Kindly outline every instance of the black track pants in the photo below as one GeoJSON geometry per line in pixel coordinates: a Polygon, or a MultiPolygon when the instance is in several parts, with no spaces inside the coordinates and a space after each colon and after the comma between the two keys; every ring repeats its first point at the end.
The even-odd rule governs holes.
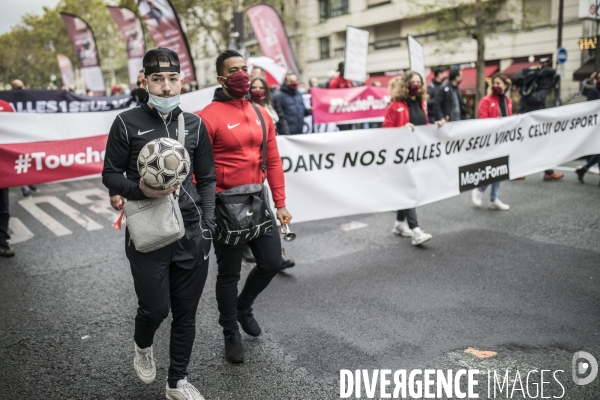
{"type": "Polygon", "coordinates": [[[231,246],[215,242],[214,247],[217,258],[218,272],[216,286],[216,293],[218,308],[220,313],[219,322],[225,332],[239,329],[237,322],[237,310],[245,311],[249,309],[258,295],[265,289],[282,266],[281,253],[281,242],[274,220],[273,223],[274,230],[247,243],[256,259],[256,265],[249,274],[243,289],[238,298],[238,283],[240,279],[241,262],[245,245],[231,246]]]}
{"type": "Polygon", "coordinates": [[[140,253],[135,250],[133,243],[129,244],[129,231],[126,232],[126,254],[129,259],[139,306],[136,314],[134,339],[139,348],[146,348],[152,345],[155,333],[171,309],[173,318],[171,326],[170,345],[170,367],[168,373],[169,380],[174,382],[187,376],[187,369],[195,338],[195,318],[198,305],[207,277],[208,269],[208,260],[203,257],[203,242],[201,230],[195,226],[190,228],[186,227],[186,235],[177,242],[163,248],[147,253],[140,253]]]}

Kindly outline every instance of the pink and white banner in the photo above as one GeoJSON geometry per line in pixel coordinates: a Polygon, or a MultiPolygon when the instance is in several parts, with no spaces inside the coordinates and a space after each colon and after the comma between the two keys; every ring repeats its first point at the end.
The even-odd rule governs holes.
{"type": "Polygon", "coordinates": [[[315,124],[328,123],[336,123],[340,124],[349,123],[372,122],[380,122],[384,120],[385,110],[390,101],[390,97],[387,88],[368,86],[343,89],[325,89],[311,88],[312,100],[312,110],[313,119],[315,124]]]}
{"type": "Polygon", "coordinates": [[[296,74],[300,81],[300,72],[286,31],[280,16],[274,8],[266,4],[260,4],[249,8],[246,12],[263,55],[272,59],[288,72],[296,74]]]}
{"type": "Polygon", "coordinates": [[[68,87],[74,84],[74,76],[71,62],[69,58],[61,54],[57,54],[57,59],[61,73],[62,82],[65,87],[68,87]]]}
{"type": "MultiPolygon", "coordinates": [[[[108,134],[113,121],[122,110],[115,111],[68,113],[58,113],[50,114],[34,113],[30,114],[7,112],[0,113],[0,168],[3,172],[0,176],[0,188],[29,185],[101,174],[108,134]]],[[[212,101],[216,87],[212,87],[182,95],[180,108],[189,112],[199,111],[212,101]]]]}
{"type": "Polygon", "coordinates": [[[142,61],[146,51],[144,37],[141,22],[135,13],[130,9],[123,7],[117,7],[107,6],[110,12],[117,25],[120,32],[123,38],[126,42],[126,47],[128,59],[128,67],[131,87],[136,87],[138,74],[142,67],[142,61]]]}
{"type": "Polygon", "coordinates": [[[93,91],[95,96],[101,96],[105,94],[105,85],[100,63],[99,55],[94,36],[91,28],[87,22],[77,16],[66,13],[61,13],[64,22],[71,40],[73,47],[78,58],[79,65],[87,88],[93,91]]]}
{"type": "Polygon", "coordinates": [[[177,53],[180,61],[180,68],[184,75],[184,82],[191,82],[196,80],[195,68],[187,39],[182,29],[176,12],[169,0],[136,0],[139,12],[144,20],[147,28],[151,35],[156,46],[170,49],[177,53]]]}

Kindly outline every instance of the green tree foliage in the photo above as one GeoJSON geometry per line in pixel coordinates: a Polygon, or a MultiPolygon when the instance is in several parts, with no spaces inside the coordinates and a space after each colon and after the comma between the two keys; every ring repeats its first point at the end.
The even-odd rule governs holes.
{"type": "MultiPolygon", "coordinates": [[[[57,63],[56,54],[63,54],[70,58],[75,69],[79,66],[60,12],[67,12],[78,16],[88,22],[94,32],[107,88],[114,81],[121,83],[129,82],[125,44],[106,6],[110,5],[126,7],[138,13],[136,0],[61,0],[55,8],[44,7],[42,16],[28,14],[10,31],[0,36],[0,83],[8,83],[15,79],[21,79],[28,88],[39,88],[49,86],[51,74],[57,77],[55,84],[61,87],[59,67],[57,63]]],[[[283,17],[286,22],[294,20],[295,0],[171,0],[177,12],[191,44],[197,43],[207,37],[219,51],[226,49],[229,43],[233,11],[242,11],[251,6],[263,2],[273,5],[283,17]]],[[[148,50],[155,45],[143,23],[148,50]]]]}
{"type": "MultiPolygon", "coordinates": [[[[110,83],[110,77],[114,76],[118,82],[128,82],[128,74],[125,45],[115,24],[106,8],[107,3],[102,0],[63,0],[54,8],[45,7],[42,15],[25,15],[20,23],[9,32],[0,37],[0,82],[7,83],[14,79],[22,79],[28,88],[45,87],[50,84],[50,75],[61,77],[56,58],[56,54],[63,54],[70,58],[75,69],[78,65],[76,57],[60,12],[66,12],[79,16],[90,24],[95,36],[106,82],[110,83]]],[[[61,85],[60,78],[57,78],[56,85],[61,85]]]]}
{"type": "Polygon", "coordinates": [[[185,27],[190,43],[195,43],[203,40],[206,36],[218,51],[226,50],[230,42],[230,36],[233,12],[241,12],[250,7],[262,3],[272,5],[279,13],[288,26],[293,26],[296,2],[287,0],[171,0],[180,17],[185,27]]]}

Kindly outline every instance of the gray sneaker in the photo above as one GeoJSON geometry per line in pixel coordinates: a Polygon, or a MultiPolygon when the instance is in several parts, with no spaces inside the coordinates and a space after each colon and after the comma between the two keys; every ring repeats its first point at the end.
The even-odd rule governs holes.
{"type": "Polygon", "coordinates": [[[134,341],[135,350],[134,363],[134,369],[138,377],[143,383],[148,384],[154,382],[156,375],[156,369],[155,360],[153,357],[153,347],[151,346],[148,348],[140,349],[134,341]]]}
{"type": "Polygon", "coordinates": [[[169,400],[205,400],[198,390],[191,384],[187,380],[187,378],[177,381],[177,388],[171,389],[167,382],[166,389],[166,398],[169,400]]]}

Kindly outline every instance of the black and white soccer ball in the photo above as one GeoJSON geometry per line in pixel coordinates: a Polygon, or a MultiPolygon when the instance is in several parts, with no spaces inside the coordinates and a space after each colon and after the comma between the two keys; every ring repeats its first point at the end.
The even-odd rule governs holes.
{"type": "Polygon", "coordinates": [[[147,143],[141,151],[138,157],[138,171],[140,175],[150,187],[161,190],[181,184],[186,178],[190,170],[190,160],[188,152],[185,148],[179,141],[169,138],[158,138],[147,143]]]}

